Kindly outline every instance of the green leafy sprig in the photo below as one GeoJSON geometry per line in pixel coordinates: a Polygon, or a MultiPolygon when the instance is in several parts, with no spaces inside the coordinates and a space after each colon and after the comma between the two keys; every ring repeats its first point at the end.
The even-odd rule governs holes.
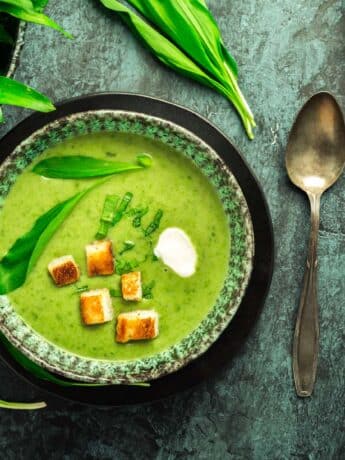
{"type": "Polygon", "coordinates": [[[50,157],[37,163],[32,170],[36,174],[51,178],[72,179],[81,179],[97,177],[102,177],[121,173],[133,170],[138,170],[150,167],[152,164],[152,158],[145,153],[145,160],[143,163],[143,155],[137,155],[137,163],[121,162],[104,160],[88,156],[80,155],[50,157]]]}
{"type": "Polygon", "coordinates": [[[247,134],[250,139],[254,138],[253,129],[255,123],[253,115],[237,83],[238,74],[236,62],[226,49],[222,40],[220,31],[204,0],[127,0],[136,10],[132,10],[117,0],[100,0],[105,7],[116,12],[129,28],[160,61],[169,67],[214,89],[227,98],[235,107],[242,121],[247,134]],[[137,12],[144,16],[145,20],[137,12]]]}

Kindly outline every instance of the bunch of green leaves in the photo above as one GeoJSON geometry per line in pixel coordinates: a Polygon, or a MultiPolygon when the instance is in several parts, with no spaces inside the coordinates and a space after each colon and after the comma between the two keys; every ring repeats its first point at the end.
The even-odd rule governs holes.
{"type": "Polygon", "coordinates": [[[218,25],[209,10],[204,0],[127,0],[135,10],[131,9],[117,0],[100,0],[104,6],[116,12],[127,25],[142,41],[146,46],[161,62],[179,72],[213,88],[227,98],[235,107],[242,121],[249,138],[253,140],[254,117],[238,85],[238,71],[236,61],[225,48],[218,25]]]}
{"type": "MultiPolygon", "coordinates": [[[[54,110],[55,108],[51,101],[45,96],[32,88],[14,80],[2,76],[0,79],[0,104],[14,105],[43,112],[48,112],[54,110]]],[[[0,13],[9,15],[16,18],[24,21],[31,22],[46,26],[54,29],[60,32],[68,38],[72,38],[72,35],[66,31],[59,25],[49,17],[43,13],[43,9],[47,4],[49,0],[0,0],[0,13]]],[[[0,43],[11,45],[13,44],[13,38],[7,30],[4,24],[0,24],[0,43]]],[[[0,107],[0,122],[4,121],[3,120],[2,112],[0,107]]]]}

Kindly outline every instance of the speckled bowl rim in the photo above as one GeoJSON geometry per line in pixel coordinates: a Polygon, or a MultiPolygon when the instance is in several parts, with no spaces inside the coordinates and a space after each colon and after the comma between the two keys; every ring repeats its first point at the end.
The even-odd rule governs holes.
{"type": "Polygon", "coordinates": [[[99,132],[120,132],[133,133],[158,140],[175,148],[191,159],[215,187],[230,221],[232,244],[228,274],[216,303],[194,331],[176,344],[163,351],[145,358],[126,361],[117,361],[94,359],[77,355],[49,342],[24,322],[11,305],[7,296],[0,296],[0,329],[9,341],[33,361],[46,369],[74,380],[97,383],[129,383],[152,380],[177,370],[204,353],[217,339],[230,322],[239,307],[249,281],[253,266],[254,248],[254,235],[251,217],[244,195],[236,179],[227,166],[214,150],[198,137],[179,125],[161,118],[139,113],[120,110],[92,110],[65,116],[48,124],[35,132],[17,146],[0,167],[0,206],[17,176],[33,159],[47,148],[70,138],[83,134],[99,132]]]}

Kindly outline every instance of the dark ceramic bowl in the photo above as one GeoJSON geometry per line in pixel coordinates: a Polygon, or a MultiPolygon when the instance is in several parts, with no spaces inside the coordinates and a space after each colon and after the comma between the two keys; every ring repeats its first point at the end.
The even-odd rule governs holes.
{"type": "Polygon", "coordinates": [[[0,202],[4,201],[18,175],[38,156],[46,149],[74,136],[90,133],[108,132],[133,133],[156,140],[173,147],[191,160],[214,186],[220,198],[229,223],[231,236],[231,250],[227,276],[215,305],[211,306],[209,312],[195,330],[182,340],[165,350],[147,358],[124,361],[117,361],[93,359],[76,355],[51,343],[28,326],[16,312],[7,296],[0,296],[0,329],[8,339],[14,345],[33,361],[51,371],[71,379],[97,383],[126,383],[153,380],[176,371],[201,355],[217,340],[234,316],[244,295],[252,271],[254,251],[254,235],[252,222],[246,199],[236,179],[226,164],[218,155],[215,150],[194,134],[183,127],[162,118],[150,116],[146,114],[121,110],[91,110],[68,115],[51,122],[33,133],[17,146],[0,167],[0,202]]]}

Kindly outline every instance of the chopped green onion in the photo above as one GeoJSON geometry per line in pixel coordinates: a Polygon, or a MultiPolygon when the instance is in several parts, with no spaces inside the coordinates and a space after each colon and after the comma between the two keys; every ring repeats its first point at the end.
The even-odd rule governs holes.
{"type": "Polygon", "coordinates": [[[153,220],[152,221],[144,231],[144,235],[147,236],[151,235],[151,234],[159,228],[160,222],[163,215],[163,212],[160,208],[156,213],[153,220]]]}
{"type": "Polygon", "coordinates": [[[118,202],[120,198],[116,195],[107,195],[104,202],[102,214],[100,220],[99,228],[96,235],[96,239],[99,240],[105,238],[113,221],[115,214],[115,209],[118,202]]]}
{"type": "Polygon", "coordinates": [[[122,297],[121,291],[117,289],[111,289],[109,290],[111,297],[118,297],[116,298],[122,297]]]}
{"type": "Polygon", "coordinates": [[[116,195],[107,195],[104,204],[101,220],[107,222],[112,223],[114,217],[115,211],[115,209],[120,198],[116,195]]]}
{"type": "Polygon", "coordinates": [[[149,283],[144,285],[143,286],[143,298],[146,299],[152,299],[153,297],[152,291],[155,285],[155,281],[154,280],[149,283]]]}
{"type": "Polygon", "coordinates": [[[101,240],[105,238],[111,226],[110,224],[101,220],[99,226],[98,230],[95,236],[96,240],[101,240]]]}
{"type": "Polygon", "coordinates": [[[125,252],[131,250],[133,247],[134,249],[135,243],[132,241],[128,240],[123,243],[123,248],[119,251],[119,255],[121,255],[125,252]]]}
{"type": "Polygon", "coordinates": [[[122,259],[118,259],[116,265],[116,272],[119,276],[120,275],[131,272],[133,269],[139,266],[139,261],[136,259],[134,259],[130,261],[126,261],[122,259]]]}
{"type": "Polygon", "coordinates": [[[147,214],[149,209],[148,206],[144,208],[136,208],[134,214],[135,217],[134,218],[132,222],[132,226],[136,228],[140,227],[141,225],[141,221],[143,216],[147,214]]]}
{"type": "Polygon", "coordinates": [[[127,208],[133,197],[133,194],[130,192],[126,192],[117,208],[113,218],[112,223],[113,226],[117,224],[122,218],[127,208]]]}
{"type": "Polygon", "coordinates": [[[90,288],[89,287],[88,285],[83,285],[85,286],[79,286],[81,287],[75,286],[75,292],[74,290],[73,294],[81,293],[86,291],[90,288]]]}

